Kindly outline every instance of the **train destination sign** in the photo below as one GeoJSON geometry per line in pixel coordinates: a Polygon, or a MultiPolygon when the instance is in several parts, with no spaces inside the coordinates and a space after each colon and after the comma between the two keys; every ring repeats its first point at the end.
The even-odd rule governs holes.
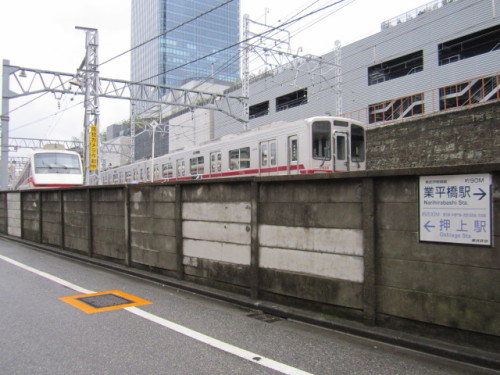
{"type": "Polygon", "coordinates": [[[455,243],[488,246],[492,246],[492,215],[491,192],[492,178],[490,174],[475,174],[467,175],[420,176],[419,184],[419,222],[420,241],[455,243]]]}

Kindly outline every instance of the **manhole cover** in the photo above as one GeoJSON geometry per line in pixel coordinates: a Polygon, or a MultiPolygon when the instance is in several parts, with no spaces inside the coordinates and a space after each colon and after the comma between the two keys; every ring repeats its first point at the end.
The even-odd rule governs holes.
{"type": "Polygon", "coordinates": [[[111,307],[116,306],[133,303],[134,301],[112,294],[104,294],[100,295],[97,295],[79,298],[76,299],[87,304],[94,308],[98,309],[107,307],[111,307]]]}

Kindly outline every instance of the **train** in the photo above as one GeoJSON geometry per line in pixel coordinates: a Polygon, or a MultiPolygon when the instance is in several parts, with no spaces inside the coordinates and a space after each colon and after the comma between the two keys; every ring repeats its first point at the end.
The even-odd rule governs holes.
{"type": "Polygon", "coordinates": [[[117,184],[176,181],[196,179],[222,178],[248,176],[297,175],[323,173],[329,173],[366,170],[365,125],[357,120],[333,116],[317,116],[291,122],[281,121],[248,130],[238,135],[228,135],[201,145],[175,151],[165,155],[101,171],[101,182],[106,185],[117,184]]]}
{"type": "Polygon", "coordinates": [[[13,189],[18,190],[45,188],[55,188],[81,186],[84,184],[84,177],[82,163],[80,155],[76,152],[67,150],[61,145],[47,145],[42,149],[34,151],[30,156],[20,175],[14,184],[13,189]]]}

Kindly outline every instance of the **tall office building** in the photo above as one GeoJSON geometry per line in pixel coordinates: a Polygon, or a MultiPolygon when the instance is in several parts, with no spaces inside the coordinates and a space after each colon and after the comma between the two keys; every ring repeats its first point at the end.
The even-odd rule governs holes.
{"type": "Polygon", "coordinates": [[[240,36],[240,0],[234,0],[210,12],[210,10],[222,4],[224,0],[132,0],[131,45],[135,47],[151,39],[154,39],[131,52],[131,77],[133,82],[145,82],[175,87],[179,87],[186,81],[192,79],[204,80],[211,79],[233,82],[239,79],[239,49],[238,44],[240,36]],[[162,33],[160,38],[154,38],[162,33]]]}

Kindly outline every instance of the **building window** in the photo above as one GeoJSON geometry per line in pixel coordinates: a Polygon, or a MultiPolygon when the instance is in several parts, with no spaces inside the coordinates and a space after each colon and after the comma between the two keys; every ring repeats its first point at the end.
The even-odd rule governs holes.
{"type": "Polygon", "coordinates": [[[414,53],[410,54],[372,66],[368,68],[368,85],[372,85],[419,72],[423,70],[423,51],[419,51],[414,53]]]}
{"type": "Polygon", "coordinates": [[[484,102],[500,99],[500,92],[498,88],[500,85],[500,75],[495,75],[471,80],[440,88],[439,90],[440,110],[447,110],[447,109],[473,105],[484,102]]]}
{"type": "Polygon", "coordinates": [[[269,114],[269,101],[268,101],[253,105],[249,107],[249,118],[251,119],[267,115],[269,114]]]}
{"type": "Polygon", "coordinates": [[[411,96],[399,98],[384,102],[373,104],[369,106],[369,123],[387,122],[419,115],[424,113],[424,94],[420,93],[411,96]]]}
{"type": "Polygon", "coordinates": [[[307,89],[303,89],[284,95],[280,97],[276,98],[276,112],[281,111],[298,106],[302,105],[307,104],[308,100],[307,95],[307,89]]]}
{"type": "Polygon", "coordinates": [[[438,45],[439,61],[439,65],[444,65],[482,54],[500,49],[500,25],[499,25],[452,40],[442,43],[438,45]]]}

